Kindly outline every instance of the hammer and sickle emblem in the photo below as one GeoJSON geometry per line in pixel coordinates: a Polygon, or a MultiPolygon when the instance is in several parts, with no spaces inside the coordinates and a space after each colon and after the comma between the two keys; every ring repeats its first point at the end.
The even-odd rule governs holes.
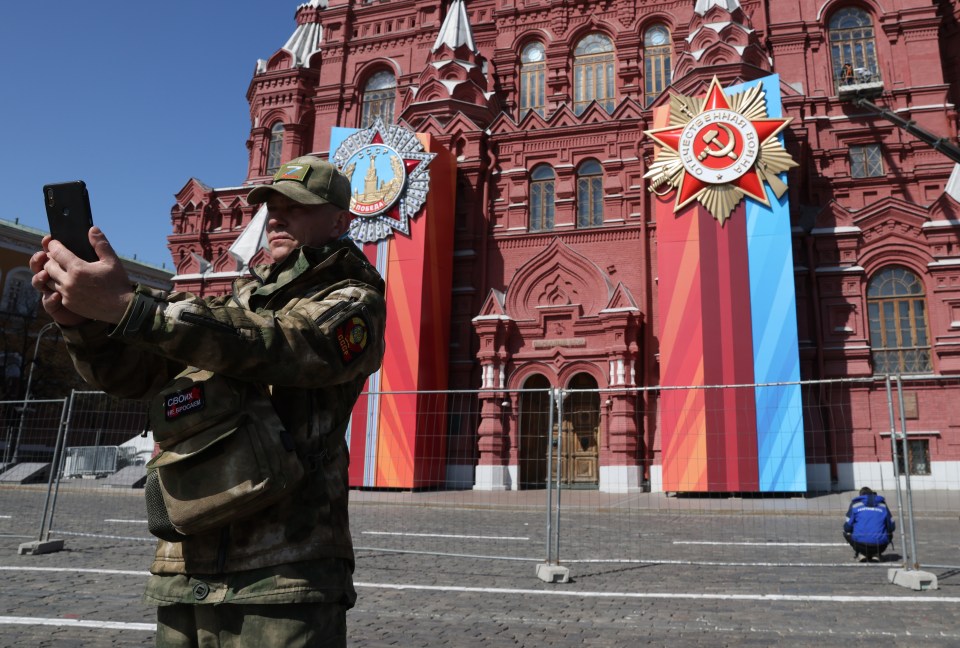
{"type": "Polygon", "coordinates": [[[704,148],[698,156],[698,160],[703,161],[707,156],[716,157],[728,157],[733,160],[737,160],[738,156],[733,150],[736,141],[733,132],[723,123],[717,124],[719,128],[725,132],[727,137],[727,144],[723,145],[717,139],[719,132],[717,129],[710,129],[701,137],[707,146],[704,148]]]}

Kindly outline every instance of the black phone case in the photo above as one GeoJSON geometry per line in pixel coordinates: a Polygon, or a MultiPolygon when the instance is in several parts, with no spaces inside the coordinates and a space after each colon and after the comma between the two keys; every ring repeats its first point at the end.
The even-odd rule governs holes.
{"type": "Polygon", "coordinates": [[[97,261],[98,257],[89,242],[88,232],[93,223],[87,188],[82,180],[62,183],[48,184],[43,187],[45,205],[51,235],[80,258],[89,262],[97,261]]]}

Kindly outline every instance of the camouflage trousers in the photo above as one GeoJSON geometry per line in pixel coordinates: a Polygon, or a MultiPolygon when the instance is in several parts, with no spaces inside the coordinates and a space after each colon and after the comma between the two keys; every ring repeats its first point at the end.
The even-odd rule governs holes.
{"type": "Polygon", "coordinates": [[[346,605],[327,603],[229,604],[201,605],[177,604],[158,607],[158,619],[156,641],[157,648],[260,648],[264,646],[279,646],[295,648],[346,648],[346,605]]]}

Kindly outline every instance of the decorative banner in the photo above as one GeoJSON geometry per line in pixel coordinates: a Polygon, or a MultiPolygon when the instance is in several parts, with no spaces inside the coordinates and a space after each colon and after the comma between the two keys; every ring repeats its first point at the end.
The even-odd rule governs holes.
{"type": "Polygon", "coordinates": [[[778,75],[723,90],[715,77],[705,98],[672,96],[669,106],[654,110],[654,129],[646,132],[662,147],[646,176],[659,197],[656,202],[662,403],[661,410],[663,490],[680,492],[801,492],[806,490],[806,465],[799,381],[799,358],[790,225],[784,170],[796,166],[777,136],[791,121],[781,117],[778,75]]]}
{"type": "Polygon", "coordinates": [[[428,399],[416,392],[445,390],[447,386],[453,247],[454,195],[456,168],[452,156],[429,135],[413,133],[399,126],[384,126],[379,120],[371,129],[331,129],[331,158],[352,180],[351,210],[355,215],[350,232],[386,282],[387,321],[385,335],[385,355],[381,369],[370,377],[356,406],[346,436],[351,455],[349,478],[351,487],[420,489],[445,484],[446,431],[445,402],[438,396],[428,399]]]}

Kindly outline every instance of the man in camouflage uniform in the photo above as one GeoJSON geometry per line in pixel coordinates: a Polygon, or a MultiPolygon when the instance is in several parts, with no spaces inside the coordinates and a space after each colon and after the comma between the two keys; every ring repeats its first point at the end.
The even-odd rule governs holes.
{"type": "Polygon", "coordinates": [[[78,371],[92,385],[118,397],[149,399],[162,393],[166,385],[186,368],[195,367],[237,379],[268,385],[275,410],[293,439],[307,475],[291,496],[252,516],[234,521],[214,531],[158,543],[144,599],[158,605],[157,646],[343,646],[346,642],[345,615],[356,599],[352,578],[354,556],[348,522],[348,455],[342,431],[367,376],[378,368],[382,359],[385,312],[383,280],[352,243],[340,239],[349,226],[350,183],[332,164],[308,155],[282,166],[271,185],[255,187],[248,196],[249,203],[268,203],[266,234],[274,264],[255,268],[253,277],[236,280],[232,295],[210,298],[133,286],[103,233],[95,226],[88,234],[100,261],[85,263],[48,235],[29,263],[45,309],[59,324],[78,371]]]}

